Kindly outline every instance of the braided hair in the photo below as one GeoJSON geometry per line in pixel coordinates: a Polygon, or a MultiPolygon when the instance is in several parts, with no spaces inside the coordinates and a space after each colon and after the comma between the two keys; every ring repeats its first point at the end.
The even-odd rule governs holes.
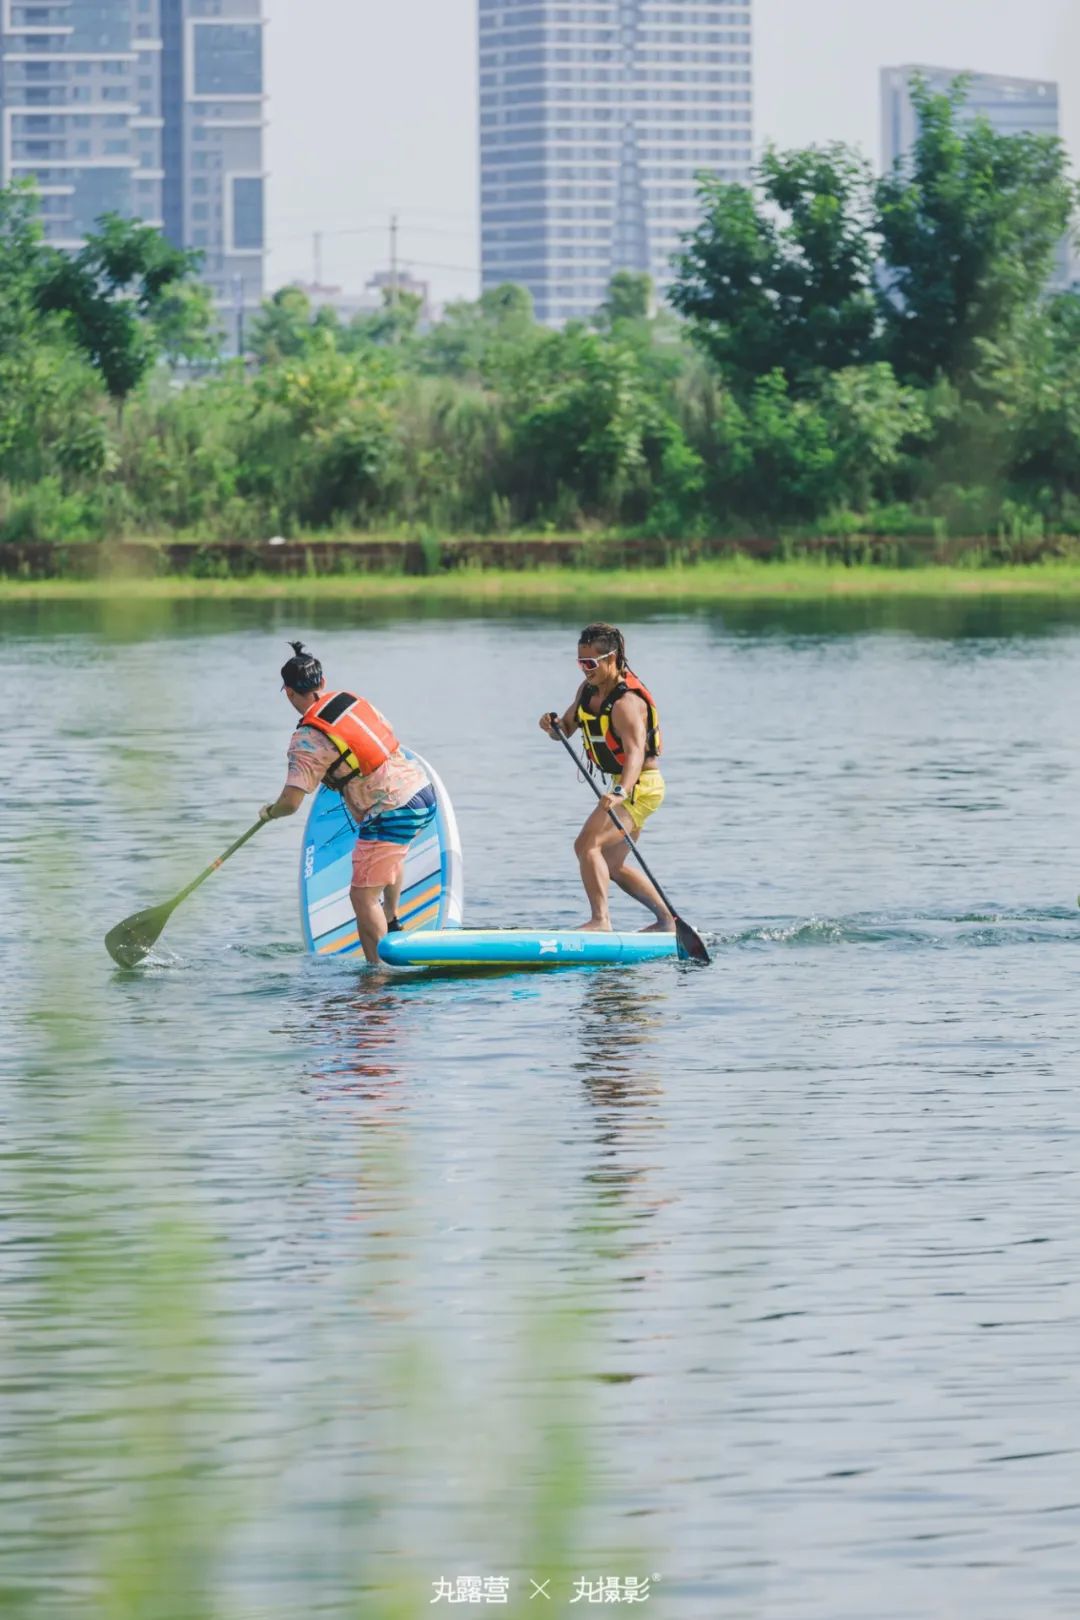
{"type": "Polygon", "coordinates": [[[317,692],[324,685],[324,676],[321,663],[314,655],[306,651],[300,641],[290,642],[294,655],[281,669],[281,678],[285,686],[296,693],[303,695],[317,692]]]}
{"type": "Polygon", "coordinates": [[[602,653],[615,653],[617,657],[617,665],[620,674],[625,674],[629,668],[627,661],[624,638],[622,632],[612,625],[604,623],[597,623],[586,626],[579,636],[579,645],[588,645],[596,647],[602,653]]]}

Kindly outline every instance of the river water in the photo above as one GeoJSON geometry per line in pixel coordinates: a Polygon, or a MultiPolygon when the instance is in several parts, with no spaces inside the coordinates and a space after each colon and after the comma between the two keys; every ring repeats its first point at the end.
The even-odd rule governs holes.
{"type": "MultiPolygon", "coordinates": [[[[713,967],[575,970],[553,976],[382,977],[302,953],[295,900],[300,820],[267,828],[177,913],[143,971],[115,971],[100,939],[125,914],[169,897],[244,829],[280,785],[292,715],[277,687],[288,636],[303,635],[340,685],[359,685],[441,769],[462,824],[470,923],[574,926],[584,915],[570,846],[589,794],[535,720],[572,696],[577,623],[600,604],[573,616],[378,619],[327,604],[5,607],[4,925],[0,959],[6,1002],[0,1214],[5,1304],[0,1363],[0,1584],[6,1612],[51,1616],[419,1617],[461,1603],[510,1615],[579,1614],[603,1594],[670,1620],[910,1620],[910,1616],[1074,1617],[1080,1607],[1079,1342],[1080,625],[1051,607],[897,607],[637,614],[625,624],[631,659],[663,704],[669,798],[643,845],[673,899],[714,945],[713,967]]],[[[621,900],[616,924],[645,922],[621,900]]]]}

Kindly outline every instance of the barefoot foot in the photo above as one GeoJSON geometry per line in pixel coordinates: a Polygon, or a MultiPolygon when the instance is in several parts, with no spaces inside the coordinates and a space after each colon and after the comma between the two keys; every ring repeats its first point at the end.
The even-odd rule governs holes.
{"type": "Polygon", "coordinates": [[[674,917],[670,917],[669,919],[656,921],[655,923],[640,930],[640,932],[648,934],[651,933],[670,934],[676,932],[676,926],[674,917]]]}
{"type": "Polygon", "coordinates": [[[592,919],[579,927],[575,932],[612,932],[610,921],[599,921],[592,919]]]}

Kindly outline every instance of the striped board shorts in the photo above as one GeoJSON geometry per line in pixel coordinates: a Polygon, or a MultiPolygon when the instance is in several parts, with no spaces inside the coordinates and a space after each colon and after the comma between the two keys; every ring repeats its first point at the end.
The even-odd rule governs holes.
{"type": "Polygon", "coordinates": [[[407,846],[420,834],[428,830],[436,820],[437,806],[434,788],[429,783],[404,805],[365,818],[358,826],[357,837],[360,842],[390,843],[407,846]]]}

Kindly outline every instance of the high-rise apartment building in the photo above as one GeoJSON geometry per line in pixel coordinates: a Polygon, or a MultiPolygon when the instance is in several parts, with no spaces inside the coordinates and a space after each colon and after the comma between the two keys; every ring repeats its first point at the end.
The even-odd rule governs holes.
{"type": "Polygon", "coordinates": [[[137,12],[134,0],[0,0],[0,181],[30,177],[37,179],[46,236],[57,247],[76,248],[101,214],[115,211],[161,225],[161,140],[159,48],[155,16],[137,12]]]}
{"type": "Polygon", "coordinates": [[[258,306],[263,290],[265,247],[263,148],[265,109],[261,0],[157,0],[161,12],[163,192],[164,228],[170,240],[198,249],[205,255],[203,275],[218,299],[237,315],[258,306]]]}
{"type": "MultiPolygon", "coordinates": [[[[966,99],[960,113],[960,123],[970,123],[978,117],[985,117],[997,132],[1004,134],[1030,133],[1056,136],[1060,134],[1059,96],[1057,83],[975,73],[967,74],[966,99]]],[[[944,94],[964,70],[912,65],[884,68],[881,73],[882,131],[882,161],[886,172],[912,148],[918,133],[918,116],[911,97],[912,82],[921,78],[933,94],[944,94]]]]}
{"type": "Polygon", "coordinates": [[[698,218],[697,177],[704,171],[727,180],[747,180],[752,160],[752,0],[479,0],[482,276],[485,288],[512,280],[532,291],[539,320],[554,323],[589,314],[601,304],[611,275],[620,270],[648,271],[661,290],[671,282],[671,257],[698,218]]]}
{"type": "Polygon", "coordinates": [[[38,185],[47,240],[57,247],[75,250],[103,213],[116,212],[158,226],[178,245],[197,248],[204,254],[203,272],[229,325],[241,307],[256,308],[264,290],[263,151],[264,113],[261,0],[0,0],[0,183],[32,176],[38,185]]]}

